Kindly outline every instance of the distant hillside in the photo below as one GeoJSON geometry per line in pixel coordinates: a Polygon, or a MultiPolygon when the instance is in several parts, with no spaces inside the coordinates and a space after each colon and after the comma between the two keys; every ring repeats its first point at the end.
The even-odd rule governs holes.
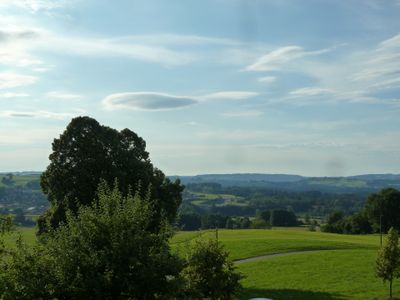
{"type": "Polygon", "coordinates": [[[208,174],[192,176],[169,176],[173,180],[179,178],[185,184],[217,183],[222,186],[261,187],[273,189],[299,191],[317,191],[339,193],[367,193],[388,187],[400,188],[400,174],[372,174],[344,177],[306,177],[297,175],[279,174],[244,174],[208,174]]]}
{"type": "Polygon", "coordinates": [[[307,178],[302,176],[297,175],[279,174],[269,174],[247,173],[242,174],[207,174],[192,176],[170,176],[171,180],[172,179],[180,178],[182,182],[187,183],[195,183],[214,182],[230,184],[235,183],[241,185],[244,183],[249,183],[249,184],[257,182],[263,183],[264,182],[268,182],[272,183],[277,182],[296,182],[307,178]]]}
{"type": "Polygon", "coordinates": [[[391,180],[396,181],[394,180],[400,181],[400,174],[366,174],[364,175],[350,176],[347,178],[355,179],[359,179],[367,181],[384,180],[391,180]]]}

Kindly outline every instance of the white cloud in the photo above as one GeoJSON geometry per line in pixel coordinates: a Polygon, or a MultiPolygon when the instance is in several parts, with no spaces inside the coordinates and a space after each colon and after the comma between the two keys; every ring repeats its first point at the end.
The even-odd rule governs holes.
{"type": "Polygon", "coordinates": [[[0,0],[0,7],[9,6],[16,6],[27,10],[33,13],[36,13],[40,11],[49,11],[57,9],[64,7],[67,3],[71,3],[71,0],[68,1],[64,0],[0,0]]]}
{"type": "Polygon", "coordinates": [[[218,92],[209,94],[199,97],[200,99],[205,100],[241,100],[246,99],[257,96],[260,94],[256,92],[246,91],[224,91],[222,92],[218,92]]]}
{"type": "Polygon", "coordinates": [[[18,93],[9,92],[5,93],[0,93],[0,97],[3,98],[16,98],[25,97],[29,97],[30,95],[26,93],[18,93]]]}
{"type": "Polygon", "coordinates": [[[262,111],[254,110],[245,110],[241,111],[233,111],[227,112],[220,114],[224,117],[231,118],[256,118],[262,115],[263,115],[263,113],[262,111]]]}
{"type": "Polygon", "coordinates": [[[400,74],[400,34],[399,34],[380,43],[375,50],[364,53],[360,58],[361,61],[358,70],[352,74],[352,79],[355,84],[363,84],[369,90],[375,90],[392,88],[396,88],[400,87],[400,82],[399,78],[400,74]]]}
{"type": "MultiPolygon", "coordinates": [[[[294,46],[281,48],[263,56],[246,69],[255,71],[272,70],[277,72],[286,71],[293,72],[315,82],[313,86],[305,87],[299,87],[276,96],[267,102],[271,104],[285,103],[293,105],[311,105],[344,102],[387,105],[398,105],[397,92],[400,88],[400,34],[385,40],[373,47],[365,48],[361,50],[348,49],[349,45],[340,45],[343,49],[334,53],[328,59],[321,59],[318,55],[330,50],[304,51],[302,47],[294,46]]],[[[331,50],[339,48],[332,46],[331,50]]]]}
{"type": "Polygon", "coordinates": [[[288,93],[293,96],[314,96],[328,94],[334,93],[331,90],[323,88],[313,87],[304,87],[306,88],[302,88],[291,91],[291,92],[288,93]]]}
{"type": "Polygon", "coordinates": [[[26,26],[22,26],[18,24],[12,24],[13,20],[6,19],[0,21],[0,64],[22,67],[34,66],[38,66],[43,64],[42,60],[34,56],[29,52],[37,47],[36,46],[40,38],[43,34],[43,30],[40,30],[34,27],[26,26]]]}
{"type": "Polygon", "coordinates": [[[10,71],[8,72],[1,72],[0,75],[0,89],[5,89],[29,85],[35,83],[38,79],[39,78],[33,76],[20,74],[10,71]]]}
{"type": "Polygon", "coordinates": [[[264,76],[266,77],[262,77],[258,78],[259,83],[260,82],[269,84],[274,82],[276,81],[276,77],[274,76],[264,76]]]}
{"type": "Polygon", "coordinates": [[[264,55],[259,58],[252,64],[246,67],[246,70],[251,71],[273,71],[280,70],[286,66],[290,62],[304,57],[311,56],[316,56],[325,53],[329,51],[329,49],[324,49],[313,51],[305,51],[302,47],[298,46],[285,46],[277,49],[264,55]]]}
{"type": "Polygon", "coordinates": [[[2,111],[4,112],[0,112],[0,116],[4,117],[17,118],[41,118],[52,119],[61,120],[71,118],[75,116],[77,114],[69,113],[64,113],[45,111],[2,111]]]}
{"type": "Polygon", "coordinates": [[[83,98],[83,96],[78,94],[71,93],[60,91],[51,91],[47,93],[46,92],[46,96],[50,98],[53,98],[65,100],[79,100],[83,98]]]}

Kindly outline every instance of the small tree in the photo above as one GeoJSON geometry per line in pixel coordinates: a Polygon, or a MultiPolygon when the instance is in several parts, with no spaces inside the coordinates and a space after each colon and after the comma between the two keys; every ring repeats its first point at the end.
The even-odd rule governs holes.
{"type": "Polygon", "coordinates": [[[183,276],[186,281],[186,296],[190,299],[232,299],[238,293],[240,286],[239,282],[242,276],[235,272],[235,267],[232,261],[228,260],[228,254],[216,240],[209,240],[207,241],[197,241],[195,245],[187,259],[186,265],[183,271],[183,276]]]}
{"type": "Polygon", "coordinates": [[[376,275],[381,278],[385,281],[389,281],[390,287],[390,298],[392,298],[392,283],[394,278],[398,278],[400,274],[400,253],[398,232],[392,227],[389,231],[387,238],[386,243],[380,250],[376,262],[376,275]]]}

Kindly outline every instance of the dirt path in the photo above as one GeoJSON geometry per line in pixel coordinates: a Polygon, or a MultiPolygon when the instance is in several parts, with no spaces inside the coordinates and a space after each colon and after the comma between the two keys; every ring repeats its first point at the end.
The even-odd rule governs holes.
{"type": "Polygon", "coordinates": [[[276,257],[287,256],[291,255],[307,253],[325,251],[323,250],[308,250],[304,251],[295,251],[291,252],[281,253],[272,254],[264,255],[253,257],[242,259],[234,260],[234,263],[237,264],[255,261],[263,259],[267,259],[276,257]]]}

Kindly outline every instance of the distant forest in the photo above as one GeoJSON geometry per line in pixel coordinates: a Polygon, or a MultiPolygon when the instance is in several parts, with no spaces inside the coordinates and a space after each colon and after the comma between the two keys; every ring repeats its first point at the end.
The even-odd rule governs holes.
{"type": "MultiPolygon", "coordinates": [[[[265,211],[282,210],[293,212],[296,216],[301,218],[310,217],[324,221],[335,211],[339,211],[346,215],[350,215],[360,210],[364,205],[369,194],[384,188],[393,187],[400,188],[400,175],[385,174],[352,176],[353,177],[304,177],[295,175],[277,174],[211,174],[209,175],[186,176],[179,177],[184,184],[183,201],[180,208],[180,221],[179,226],[183,229],[220,226],[225,227],[237,221],[236,227],[244,226],[249,223],[246,218],[254,219],[265,211]],[[192,225],[185,223],[189,218],[192,225]],[[197,226],[193,225],[193,215],[197,226]]],[[[22,213],[26,215],[41,215],[48,207],[48,201],[40,189],[40,173],[2,173],[0,177],[0,209],[2,213],[22,213]]],[[[178,176],[169,176],[174,181],[178,176]]]]}

